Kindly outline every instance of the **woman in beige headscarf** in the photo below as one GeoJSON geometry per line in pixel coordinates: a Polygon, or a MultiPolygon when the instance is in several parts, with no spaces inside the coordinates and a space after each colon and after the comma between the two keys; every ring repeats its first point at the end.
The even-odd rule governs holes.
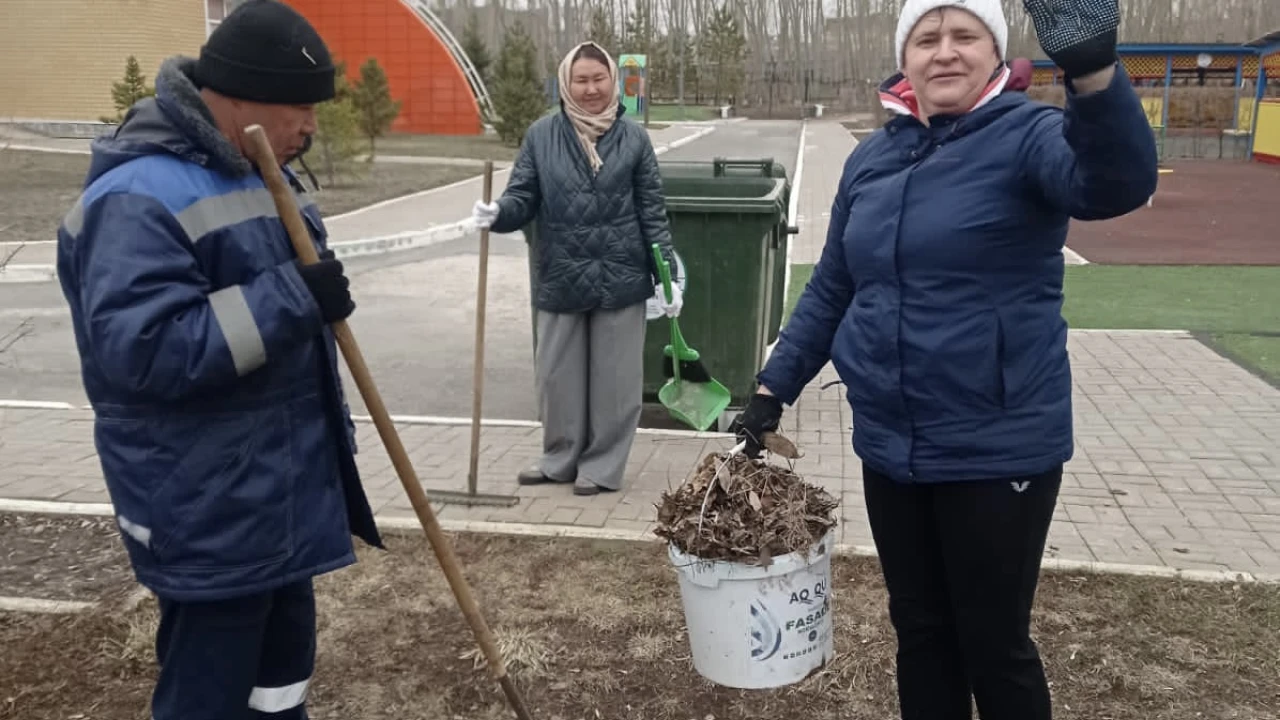
{"type": "Polygon", "coordinates": [[[623,116],[616,65],[605,49],[588,41],[570,51],[559,67],[560,112],[540,118],[528,129],[505,191],[495,203],[476,202],[473,223],[503,234],[535,225],[530,244],[537,322],[537,378],[545,447],[540,462],[518,475],[520,484],[573,483],[577,495],[619,490],[641,412],[646,302],[670,316],[678,315],[682,303],[679,284],[673,284],[673,301],[666,301],[652,259],[651,244],[657,243],[682,284],[670,236],[656,155],[645,129],[623,116]]]}

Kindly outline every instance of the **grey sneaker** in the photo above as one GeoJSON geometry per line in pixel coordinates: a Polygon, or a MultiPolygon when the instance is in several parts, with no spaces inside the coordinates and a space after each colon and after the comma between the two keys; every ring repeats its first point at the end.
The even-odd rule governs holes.
{"type": "Polygon", "coordinates": [[[591,496],[599,494],[601,490],[599,486],[587,479],[580,477],[575,480],[573,491],[575,495],[582,496],[591,496]]]}
{"type": "Polygon", "coordinates": [[[520,472],[517,477],[518,484],[523,486],[536,485],[555,482],[552,478],[547,477],[539,468],[535,466],[520,472]]]}

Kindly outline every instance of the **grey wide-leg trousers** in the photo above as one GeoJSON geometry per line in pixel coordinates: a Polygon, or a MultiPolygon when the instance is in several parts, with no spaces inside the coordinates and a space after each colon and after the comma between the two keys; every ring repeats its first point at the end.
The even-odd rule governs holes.
{"type": "Polygon", "coordinates": [[[538,468],[550,479],[567,483],[581,477],[604,489],[616,490],[622,487],[625,468],[641,414],[643,394],[643,352],[646,320],[644,302],[619,310],[598,310],[587,313],[566,314],[537,311],[536,371],[541,419],[544,427],[543,454],[538,468]]]}

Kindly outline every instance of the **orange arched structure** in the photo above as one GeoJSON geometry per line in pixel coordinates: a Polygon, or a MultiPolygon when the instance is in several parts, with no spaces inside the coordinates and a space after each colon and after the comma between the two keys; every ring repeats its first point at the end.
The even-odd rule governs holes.
{"type": "Polygon", "coordinates": [[[311,21],[325,40],[336,60],[345,62],[348,76],[353,82],[359,78],[359,67],[370,57],[375,57],[387,74],[392,97],[402,102],[401,111],[391,127],[395,132],[454,135],[477,135],[483,132],[480,108],[463,71],[440,38],[401,0],[284,0],[311,21]]]}

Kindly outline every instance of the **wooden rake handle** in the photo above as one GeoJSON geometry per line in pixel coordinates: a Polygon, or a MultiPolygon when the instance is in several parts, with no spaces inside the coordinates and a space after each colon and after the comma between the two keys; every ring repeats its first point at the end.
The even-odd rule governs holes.
{"type": "MultiPolygon", "coordinates": [[[[473,364],[473,411],[468,479],[468,492],[474,495],[478,492],[478,472],[481,425],[485,343],[485,330],[487,307],[487,285],[490,244],[490,231],[483,227],[480,231],[480,239],[476,319],[473,364]]],[[[492,198],[493,172],[493,161],[486,160],[484,165],[483,182],[483,201],[488,204],[492,198]]]]}
{"type": "MultiPolygon", "coordinates": [[[[519,720],[531,720],[525,703],[508,674],[496,641],[483,616],[461,569],[461,565],[447,537],[440,526],[350,329],[344,320],[332,323],[332,331],[404,488],[454,594],[460,609],[466,618],[487,660],[491,672],[500,683],[508,701],[519,720]]],[[[317,263],[319,256],[292,191],[284,176],[266,134],[259,125],[251,125],[244,130],[246,155],[258,168],[271,194],[278,213],[287,230],[296,254],[303,264],[317,263]]]]}

